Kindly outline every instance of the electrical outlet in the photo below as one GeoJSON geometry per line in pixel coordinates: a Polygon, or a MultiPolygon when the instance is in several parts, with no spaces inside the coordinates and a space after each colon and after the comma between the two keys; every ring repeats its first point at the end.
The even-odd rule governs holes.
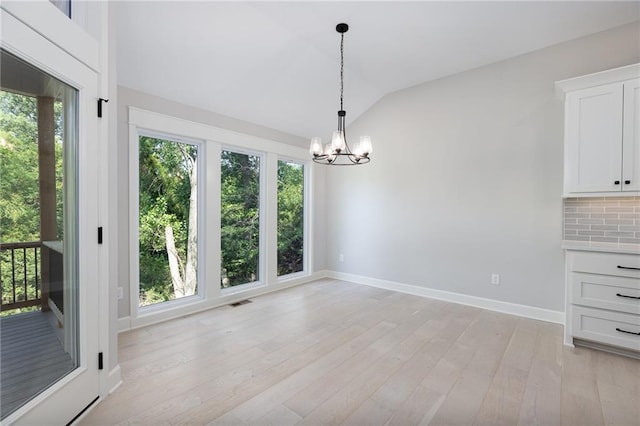
{"type": "Polygon", "coordinates": [[[500,275],[495,273],[491,275],[491,284],[494,285],[499,285],[500,283],[500,275]]]}
{"type": "Polygon", "coordinates": [[[340,262],[344,262],[344,255],[342,254],[339,255],[339,260],[340,262]]]}
{"type": "Polygon", "coordinates": [[[117,298],[118,300],[122,300],[124,296],[123,293],[123,287],[118,287],[117,290],[117,298]]]}

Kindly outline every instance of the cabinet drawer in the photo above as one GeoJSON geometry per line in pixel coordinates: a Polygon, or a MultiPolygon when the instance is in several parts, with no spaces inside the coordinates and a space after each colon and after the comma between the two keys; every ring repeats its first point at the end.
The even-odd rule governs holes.
{"type": "Polygon", "coordinates": [[[592,308],[574,306],[572,318],[573,326],[573,336],[579,338],[601,343],[617,346],[637,351],[640,351],[640,335],[630,333],[640,333],[640,316],[630,314],[606,311],[592,308]]]}
{"type": "Polygon", "coordinates": [[[570,277],[571,283],[571,303],[584,306],[594,307],[630,313],[640,315],[640,279],[636,278],[620,277],[592,274],[579,273],[573,272],[570,277]]]}
{"type": "Polygon", "coordinates": [[[570,271],[617,276],[640,278],[640,255],[596,252],[570,252],[569,259],[569,263],[570,271]]]}

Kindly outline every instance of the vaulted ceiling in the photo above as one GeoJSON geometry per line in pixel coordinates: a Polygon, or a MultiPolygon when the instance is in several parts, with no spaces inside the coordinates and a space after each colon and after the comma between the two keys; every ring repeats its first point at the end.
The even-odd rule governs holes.
{"type": "Polygon", "coordinates": [[[640,3],[635,1],[619,2],[484,2],[480,1],[462,2],[250,2],[124,1],[115,3],[118,83],[124,86],[300,136],[328,136],[336,125],[339,94],[339,35],[335,30],[336,23],[347,22],[351,28],[345,36],[345,105],[348,123],[356,118],[387,93],[446,76],[638,20],[640,15],[640,3]]]}

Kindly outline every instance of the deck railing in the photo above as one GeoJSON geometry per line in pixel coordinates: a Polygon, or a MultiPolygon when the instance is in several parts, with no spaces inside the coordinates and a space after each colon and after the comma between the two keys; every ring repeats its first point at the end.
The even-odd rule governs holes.
{"type": "Polygon", "coordinates": [[[0,285],[2,289],[2,294],[0,310],[5,311],[41,305],[41,241],[31,242],[4,243],[0,244],[0,285]]]}

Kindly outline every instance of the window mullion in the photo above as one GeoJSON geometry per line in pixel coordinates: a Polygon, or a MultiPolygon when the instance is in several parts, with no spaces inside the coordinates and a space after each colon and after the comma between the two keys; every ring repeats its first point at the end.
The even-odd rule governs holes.
{"type": "Polygon", "coordinates": [[[206,196],[205,197],[205,210],[203,211],[204,221],[203,225],[204,233],[204,248],[205,252],[203,257],[206,268],[206,277],[205,286],[206,298],[210,300],[219,298],[221,293],[220,284],[220,265],[222,264],[221,253],[221,201],[220,197],[221,187],[221,170],[220,166],[221,144],[213,141],[207,141],[205,144],[205,155],[207,166],[204,176],[206,196]]]}
{"type": "Polygon", "coordinates": [[[277,175],[278,165],[278,155],[271,153],[266,155],[265,180],[265,188],[263,200],[263,205],[265,205],[265,229],[264,233],[265,237],[265,251],[264,261],[266,269],[265,274],[268,283],[275,283],[277,279],[277,254],[278,202],[278,179],[277,175]]]}

